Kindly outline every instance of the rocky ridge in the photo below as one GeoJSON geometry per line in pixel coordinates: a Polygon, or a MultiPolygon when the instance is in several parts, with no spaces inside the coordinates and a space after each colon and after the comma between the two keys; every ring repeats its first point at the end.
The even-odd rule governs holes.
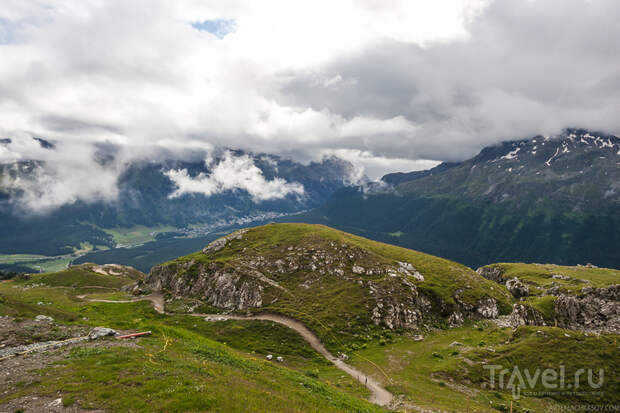
{"type": "MultiPolygon", "coordinates": [[[[292,302],[320,293],[328,282],[343,283],[360,298],[360,306],[364,307],[365,316],[376,326],[392,330],[397,329],[417,330],[431,320],[446,317],[451,326],[462,325],[466,318],[480,319],[497,317],[499,312],[496,300],[487,296],[474,303],[468,303],[459,297],[463,290],[458,290],[454,295],[455,306],[449,314],[438,315],[432,299],[419,287],[425,284],[425,276],[411,262],[388,260],[359,246],[333,240],[327,242],[278,244],[273,246],[268,253],[258,251],[243,239],[249,230],[243,229],[212,242],[199,253],[188,256],[186,260],[180,260],[154,267],[142,286],[150,290],[167,292],[172,299],[194,298],[225,311],[276,311],[281,301],[292,302]]],[[[442,311],[450,307],[444,304],[442,311]]]]}

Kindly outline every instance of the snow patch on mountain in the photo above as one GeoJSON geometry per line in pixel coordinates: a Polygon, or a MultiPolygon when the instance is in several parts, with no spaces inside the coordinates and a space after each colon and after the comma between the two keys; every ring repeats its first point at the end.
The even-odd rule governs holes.
{"type": "Polygon", "coordinates": [[[510,152],[506,155],[503,156],[499,159],[513,159],[517,158],[517,154],[520,150],[522,148],[518,147],[516,149],[510,152]]]}

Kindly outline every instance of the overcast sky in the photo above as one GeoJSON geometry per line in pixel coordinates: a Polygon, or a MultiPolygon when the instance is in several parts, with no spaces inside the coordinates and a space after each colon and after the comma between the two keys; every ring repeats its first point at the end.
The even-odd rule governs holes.
{"type": "MultiPolygon", "coordinates": [[[[334,153],[365,168],[371,178],[395,170],[408,171],[434,165],[430,160],[459,160],[472,156],[486,145],[508,139],[554,133],[573,125],[618,134],[620,127],[620,4],[618,0],[403,0],[313,1],[231,0],[3,0],[0,9],[0,139],[34,135],[57,141],[59,159],[73,166],[63,174],[73,176],[94,153],[93,143],[119,145],[119,157],[151,156],[159,146],[175,150],[218,146],[279,154],[305,161],[334,153]]],[[[16,145],[0,148],[0,162],[32,157],[38,152],[16,145]]],[[[112,175],[102,181],[113,186],[112,175]]]]}

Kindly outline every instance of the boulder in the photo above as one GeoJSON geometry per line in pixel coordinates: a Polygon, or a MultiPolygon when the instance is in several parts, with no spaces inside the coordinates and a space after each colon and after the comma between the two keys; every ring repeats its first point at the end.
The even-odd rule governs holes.
{"type": "Polygon", "coordinates": [[[520,281],[518,278],[515,277],[506,281],[506,287],[513,296],[518,299],[518,298],[525,297],[529,295],[529,287],[520,281]]]}
{"type": "Polygon", "coordinates": [[[110,336],[114,336],[118,334],[119,333],[115,330],[110,328],[102,327],[95,327],[89,332],[88,336],[90,340],[94,340],[103,337],[110,336]]]}
{"type": "Polygon", "coordinates": [[[529,306],[521,304],[514,304],[512,313],[508,317],[510,327],[517,327],[523,325],[546,325],[543,316],[536,310],[529,306]]]}
{"type": "Polygon", "coordinates": [[[353,265],[352,270],[353,273],[358,274],[364,274],[365,272],[364,268],[360,266],[356,265],[353,265]]]}
{"type": "Polygon", "coordinates": [[[498,316],[499,312],[496,300],[492,298],[485,298],[480,300],[479,300],[476,311],[484,318],[490,319],[498,316]]]}
{"type": "Polygon", "coordinates": [[[499,266],[488,266],[486,267],[477,268],[476,272],[485,278],[500,284],[504,284],[503,274],[505,270],[499,266]]]}

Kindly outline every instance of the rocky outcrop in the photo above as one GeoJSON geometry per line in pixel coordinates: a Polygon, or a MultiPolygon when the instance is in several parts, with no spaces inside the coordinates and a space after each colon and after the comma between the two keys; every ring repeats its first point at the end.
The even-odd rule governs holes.
{"type": "Polygon", "coordinates": [[[558,326],[566,328],[579,329],[589,331],[620,333],[620,283],[606,288],[583,288],[581,294],[577,296],[559,295],[555,302],[555,310],[558,326]]]}
{"type": "Polygon", "coordinates": [[[494,266],[488,266],[477,268],[476,272],[483,277],[500,284],[504,284],[505,280],[503,277],[504,269],[500,266],[496,265],[494,266]]]}
{"type": "Polygon", "coordinates": [[[514,278],[507,280],[505,285],[508,290],[514,297],[518,299],[529,295],[529,287],[520,281],[518,278],[514,277],[514,278]]]}
{"type": "Polygon", "coordinates": [[[212,242],[203,248],[202,252],[207,255],[213,254],[223,249],[230,241],[236,240],[240,240],[244,237],[242,236],[250,230],[246,228],[247,229],[241,229],[230,234],[226,236],[220,238],[212,242]]]}
{"type": "Polygon", "coordinates": [[[539,312],[530,306],[521,304],[514,304],[512,313],[509,316],[511,326],[516,327],[522,325],[539,325],[543,326],[546,325],[543,315],[539,312]]]}
{"type": "Polygon", "coordinates": [[[395,329],[399,328],[415,330],[421,327],[424,317],[431,309],[431,302],[419,294],[415,285],[405,277],[396,280],[392,279],[382,282],[368,282],[368,289],[375,302],[371,316],[373,323],[376,325],[385,327],[389,329],[395,329]]]}
{"type": "Polygon", "coordinates": [[[154,267],[145,281],[146,286],[155,291],[166,291],[177,297],[191,297],[198,298],[215,307],[232,310],[244,310],[263,306],[263,294],[266,283],[258,278],[234,270],[213,262],[207,265],[201,265],[191,261],[183,264],[173,264],[154,267]]]}
{"type": "Polygon", "coordinates": [[[459,321],[466,317],[476,319],[490,319],[495,318],[499,315],[499,311],[496,300],[490,297],[484,297],[477,301],[476,304],[469,304],[463,301],[460,296],[465,290],[463,289],[458,289],[454,295],[454,299],[461,309],[452,314],[448,320],[450,324],[459,325],[459,321]]]}

